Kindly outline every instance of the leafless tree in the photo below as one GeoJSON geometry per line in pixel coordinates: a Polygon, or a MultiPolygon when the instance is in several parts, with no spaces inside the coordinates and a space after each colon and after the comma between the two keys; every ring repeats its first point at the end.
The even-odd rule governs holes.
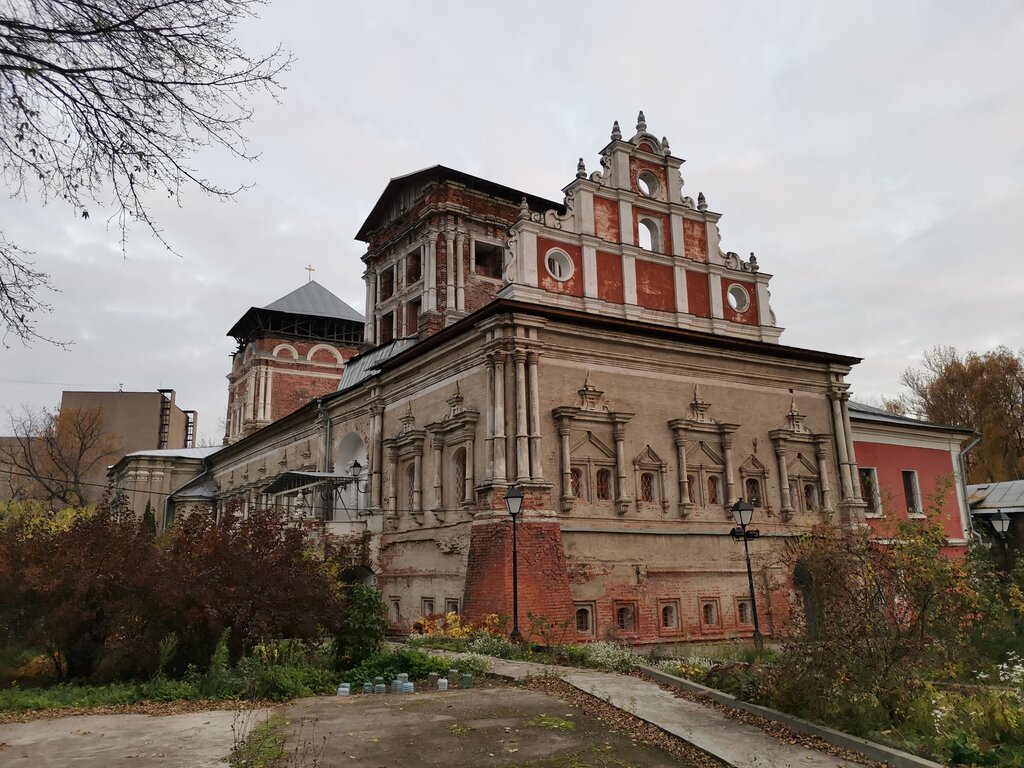
{"type": "MultiPolygon", "coordinates": [[[[37,192],[42,202],[62,198],[83,218],[90,218],[89,205],[113,205],[112,219],[120,229],[123,252],[130,223],[141,222],[170,248],[152,217],[146,194],[158,190],[177,200],[183,187],[192,185],[217,198],[231,197],[242,188],[218,186],[190,164],[198,148],[214,144],[243,159],[254,159],[242,130],[252,114],[247,101],[258,90],[278,94],[278,77],[291,58],[279,47],[266,56],[250,56],[237,45],[232,34],[238,21],[253,15],[264,0],[0,0],[0,172],[16,197],[37,192]]],[[[42,338],[35,323],[39,313],[50,309],[39,295],[52,287],[50,275],[36,268],[26,252],[0,235],[0,323],[3,341],[12,336],[26,342],[42,338]]]]}
{"type": "Polygon", "coordinates": [[[0,465],[6,465],[11,475],[11,487],[22,497],[39,499],[66,506],[80,506],[99,496],[102,489],[92,487],[97,468],[104,468],[117,453],[121,443],[120,436],[110,434],[105,428],[102,408],[63,408],[56,412],[34,411],[26,407],[18,414],[10,414],[10,420],[13,436],[0,442],[0,465]]]}

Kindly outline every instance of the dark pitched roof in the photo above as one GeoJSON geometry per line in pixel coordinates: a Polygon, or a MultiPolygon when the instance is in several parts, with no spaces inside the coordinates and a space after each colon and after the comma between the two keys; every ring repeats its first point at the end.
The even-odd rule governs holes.
{"type": "Polygon", "coordinates": [[[353,308],[315,281],[310,281],[268,305],[264,309],[303,315],[338,318],[355,322],[364,322],[365,318],[353,308]]]}
{"type": "Polygon", "coordinates": [[[238,339],[240,347],[252,339],[267,333],[278,336],[301,338],[311,338],[357,344],[362,342],[364,319],[362,315],[315,281],[311,281],[264,307],[252,307],[236,322],[226,335],[238,339]]]}
{"type": "Polygon", "coordinates": [[[425,185],[430,182],[452,180],[463,184],[471,188],[491,194],[517,204],[525,197],[531,210],[544,211],[556,209],[563,213],[565,205],[442,165],[436,165],[391,179],[356,235],[355,239],[364,242],[368,242],[370,234],[398,191],[408,185],[419,183],[425,185]]]}
{"type": "Polygon", "coordinates": [[[891,413],[884,409],[850,400],[848,405],[851,418],[859,418],[864,421],[870,421],[937,430],[961,432],[971,435],[975,430],[958,426],[937,424],[908,416],[891,413]]]}

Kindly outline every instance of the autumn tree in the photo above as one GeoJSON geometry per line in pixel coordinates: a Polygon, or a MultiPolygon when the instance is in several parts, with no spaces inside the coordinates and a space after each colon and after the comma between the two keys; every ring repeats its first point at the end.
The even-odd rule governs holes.
{"type": "Polygon", "coordinates": [[[932,422],[970,427],[981,434],[981,443],[965,457],[968,481],[976,483],[1010,480],[1024,477],[1024,353],[1015,354],[1005,346],[985,353],[968,352],[962,356],[955,348],[946,346],[925,351],[922,368],[907,368],[900,381],[910,390],[895,401],[896,407],[905,412],[920,414],[932,422]]]}
{"type": "Polygon", "coordinates": [[[101,408],[62,408],[54,412],[36,411],[26,408],[19,414],[11,414],[10,420],[13,436],[0,444],[0,465],[6,465],[14,495],[23,498],[43,500],[55,506],[77,507],[99,497],[101,489],[94,487],[97,471],[109,465],[116,456],[121,444],[120,436],[107,433],[101,408]]]}
{"type": "MultiPolygon", "coordinates": [[[[38,195],[41,201],[64,200],[83,218],[89,218],[91,206],[114,205],[110,218],[120,227],[122,251],[130,223],[139,221],[167,245],[152,217],[148,194],[157,190],[176,200],[184,187],[193,186],[217,198],[231,197],[240,188],[216,184],[190,164],[198,148],[214,144],[241,158],[253,159],[242,130],[252,114],[247,102],[256,91],[278,92],[277,78],[290,59],[280,48],[262,56],[251,56],[234,41],[237,22],[254,15],[262,0],[0,0],[0,171],[9,189],[19,196],[38,195]]],[[[36,325],[39,313],[50,310],[41,293],[52,287],[49,275],[32,262],[29,253],[0,233],[0,340],[13,336],[25,342],[40,338],[36,325]]]]}

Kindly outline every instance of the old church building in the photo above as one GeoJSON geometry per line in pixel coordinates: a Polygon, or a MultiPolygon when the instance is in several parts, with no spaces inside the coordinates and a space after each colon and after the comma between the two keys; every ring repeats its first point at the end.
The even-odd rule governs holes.
{"type": "MultiPolygon", "coordinates": [[[[884,513],[922,517],[931,496],[939,497],[951,547],[964,546],[970,528],[960,486],[955,480],[968,433],[850,405],[847,378],[857,357],[785,346],[771,306],[770,276],[752,253],[747,259],[720,248],[719,218],[702,195],[689,196],[668,141],[649,132],[642,112],[631,137],[614,125],[597,169],[589,173],[581,159],[560,203],[439,165],[391,180],[356,236],[365,243],[365,318],[313,282],[268,307],[250,309],[229,333],[239,342],[230,375],[226,446],[210,454],[165,498],[165,524],[194,506],[218,510],[271,504],[326,519],[328,530],[348,543],[389,604],[396,631],[426,614],[456,609],[472,618],[511,611],[511,528],[503,497],[514,483],[527,497],[518,529],[520,620],[525,627],[528,612],[570,622],[576,640],[616,636],[639,644],[742,636],[753,631],[742,549],[730,536],[733,501],[751,501],[760,538],[752,543],[762,632],[784,633],[793,577],[778,570],[771,553],[818,522],[861,527],[884,513]]],[[[153,455],[121,460],[111,479],[143,505],[154,470],[153,455]]]]}

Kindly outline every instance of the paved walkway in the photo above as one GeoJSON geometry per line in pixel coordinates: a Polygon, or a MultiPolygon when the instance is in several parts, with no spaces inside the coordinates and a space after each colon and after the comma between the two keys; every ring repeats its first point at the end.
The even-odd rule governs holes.
{"type": "Polygon", "coordinates": [[[557,677],[581,690],[655,725],[737,768],[834,768],[860,765],[843,760],[824,752],[793,744],[784,743],[752,725],[726,717],[717,709],[677,697],[654,683],[633,676],[515,661],[490,659],[489,673],[512,679],[522,679],[532,676],[550,676],[557,677]]]}

